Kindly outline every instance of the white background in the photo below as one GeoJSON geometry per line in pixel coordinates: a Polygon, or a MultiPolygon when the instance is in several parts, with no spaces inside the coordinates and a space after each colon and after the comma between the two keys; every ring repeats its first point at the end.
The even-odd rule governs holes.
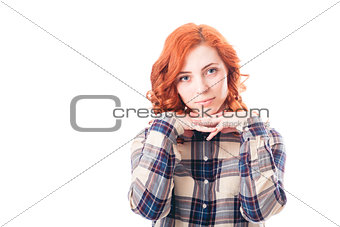
{"type": "MultiPolygon", "coordinates": [[[[186,23],[207,24],[218,29],[235,48],[243,64],[256,56],[334,4],[335,0],[315,1],[192,1],[30,1],[3,1],[28,18],[27,20],[1,2],[0,7],[0,98],[1,102],[0,121],[0,224],[10,227],[37,226],[151,226],[151,222],[135,214],[130,210],[127,195],[130,184],[130,141],[147,123],[148,119],[139,119],[134,115],[124,120],[121,129],[115,132],[77,132],[70,125],[70,102],[76,95],[115,95],[119,97],[123,108],[151,107],[149,101],[143,97],[151,87],[149,78],[152,65],[157,59],[161,51],[166,37],[177,27],[186,23]],[[70,46],[65,45],[32,23],[28,19],[34,22],[70,46]],[[103,70],[109,72],[139,92],[139,94],[103,70]],[[76,50],[103,68],[97,66],[79,54],[76,50]]],[[[326,218],[340,225],[338,188],[339,172],[339,83],[340,35],[339,31],[340,3],[335,6],[241,68],[241,73],[251,74],[246,83],[248,90],[241,95],[248,107],[265,107],[270,109],[271,127],[275,128],[283,135],[286,142],[287,156],[285,180],[288,202],[283,212],[268,219],[267,226],[337,226],[326,218]]],[[[111,100],[91,101],[84,100],[78,103],[78,124],[84,127],[111,127],[114,123],[111,113],[114,105],[111,100]]]]}

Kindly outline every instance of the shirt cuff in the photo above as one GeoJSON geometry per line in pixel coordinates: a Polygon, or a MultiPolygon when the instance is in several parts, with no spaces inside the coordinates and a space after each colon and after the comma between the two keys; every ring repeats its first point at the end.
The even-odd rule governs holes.
{"type": "Polygon", "coordinates": [[[174,125],[175,130],[176,128],[175,133],[178,137],[179,136],[185,133],[183,132],[185,131],[181,123],[179,121],[181,120],[176,119],[174,125]]]}
{"type": "Polygon", "coordinates": [[[184,129],[181,123],[180,124],[181,119],[176,118],[176,116],[174,112],[163,112],[162,115],[161,119],[162,119],[174,126],[174,130],[175,128],[174,132],[176,136],[180,136],[180,135],[184,134],[184,129]]]}
{"type": "Polygon", "coordinates": [[[244,124],[240,124],[235,128],[240,132],[238,133],[243,133],[244,137],[253,137],[257,136],[268,137],[267,127],[268,121],[265,124],[262,120],[261,117],[257,116],[250,116],[252,117],[248,117],[243,123],[244,124]]]}

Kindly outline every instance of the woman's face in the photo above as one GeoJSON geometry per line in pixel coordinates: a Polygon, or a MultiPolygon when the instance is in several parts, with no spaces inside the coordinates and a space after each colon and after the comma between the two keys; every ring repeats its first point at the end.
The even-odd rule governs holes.
{"type": "Polygon", "coordinates": [[[195,112],[202,113],[202,108],[205,113],[214,114],[221,111],[225,108],[224,103],[227,96],[227,77],[228,69],[226,68],[224,63],[218,54],[215,48],[202,44],[192,49],[186,57],[185,60],[184,65],[176,79],[176,86],[179,94],[186,106],[190,108],[195,112]],[[209,101],[202,102],[206,100],[209,101]]]}

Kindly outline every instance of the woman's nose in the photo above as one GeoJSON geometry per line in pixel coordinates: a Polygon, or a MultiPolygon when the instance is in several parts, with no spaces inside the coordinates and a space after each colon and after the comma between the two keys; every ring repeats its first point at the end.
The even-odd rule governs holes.
{"type": "Polygon", "coordinates": [[[209,89],[210,87],[209,86],[204,79],[201,79],[197,81],[197,94],[201,94],[206,93],[209,89]]]}

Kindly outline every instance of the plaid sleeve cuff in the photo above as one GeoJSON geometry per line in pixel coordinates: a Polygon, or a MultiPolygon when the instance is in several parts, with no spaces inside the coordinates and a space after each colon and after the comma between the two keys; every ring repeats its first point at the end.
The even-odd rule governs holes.
{"type": "Polygon", "coordinates": [[[175,134],[178,136],[184,134],[184,129],[181,123],[180,124],[180,119],[177,119],[176,117],[174,125],[175,130],[175,134]]]}
{"type": "Polygon", "coordinates": [[[161,116],[158,121],[162,121],[166,122],[166,123],[171,130],[169,130],[167,134],[170,140],[175,144],[177,144],[177,142],[176,140],[178,136],[184,134],[184,129],[181,123],[179,121],[182,119],[177,119],[173,112],[164,112],[160,114],[162,115],[161,116]]]}
{"type": "Polygon", "coordinates": [[[250,137],[254,138],[257,136],[265,137],[269,138],[268,127],[267,129],[268,122],[266,123],[263,122],[260,116],[251,116],[246,119],[246,122],[244,122],[244,125],[241,124],[236,127],[240,133],[243,133],[243,138],[246,139],[250,137]]]}

